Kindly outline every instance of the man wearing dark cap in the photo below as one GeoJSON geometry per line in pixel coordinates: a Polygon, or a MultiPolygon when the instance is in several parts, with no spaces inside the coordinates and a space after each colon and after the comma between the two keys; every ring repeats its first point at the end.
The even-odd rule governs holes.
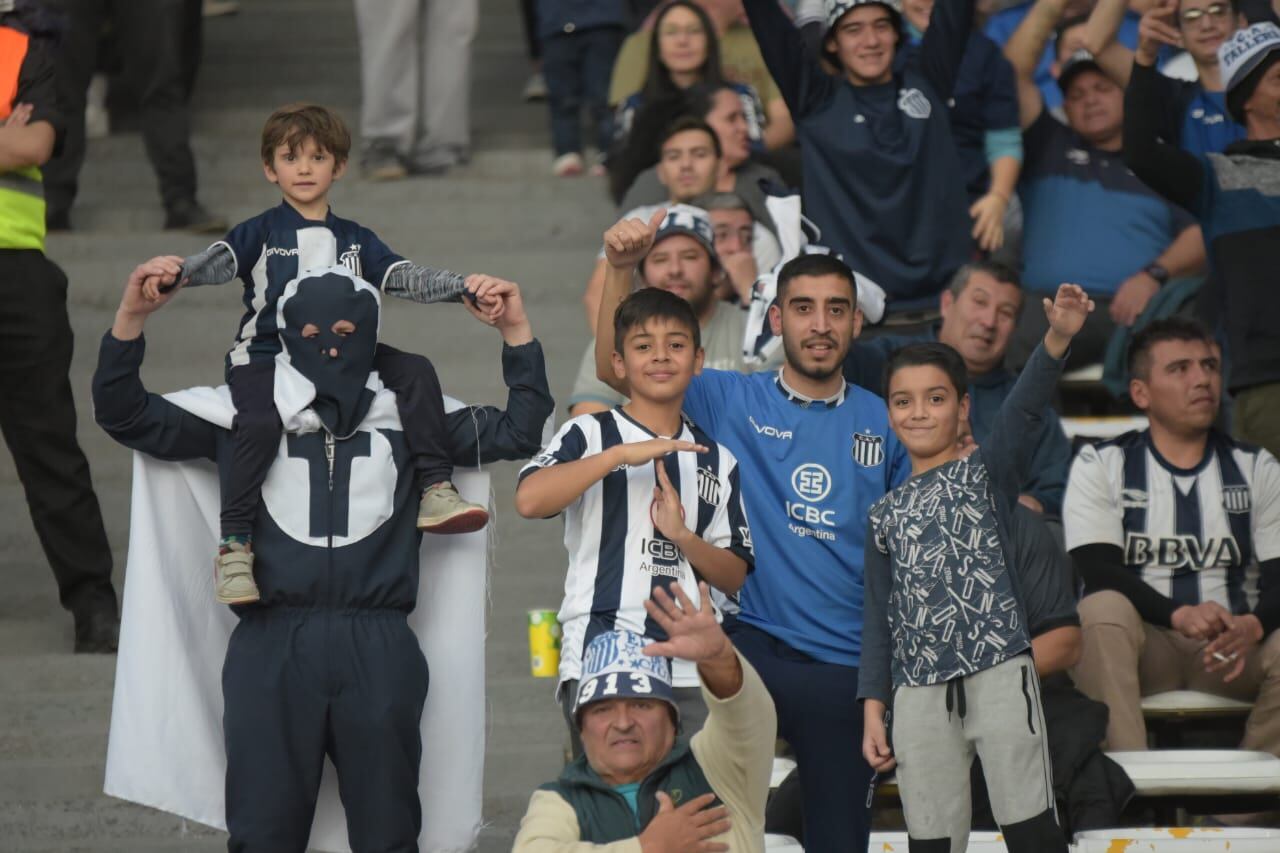
{"type": "Polygon", "coordinates": [[[1280,295],[1275,286],[1276,247],[1280,238],[1280,27],[1269,20],[1241,29],[1218,48],[1228,110],[1235,121],[1245,125],[1247,136],[1220,153],[1194,155],[1158,140],[1159,116],[1154,113],[1151,91],[1157,84],[1152,53],[1139,50],[1126,96],[1125,161],[1138,176],[1166,198],[1192,212],[1204,224],[1214,271],[1221,284],[1228,363],[1227,385],[1235,400],[1233,423],[1236,437],[1280,454],[1280,336],[1275,320],[1280,310],[1280,295]]]}
{"type": "Polygon", "coordinates": [[[634,632],[619,630],[596,635],[583,654],[583,674],[572,712],[584,744],[584,755],[568,765],[558,779],[534,792],[512,849],[520,853],[591,848],[626,853],[698,850],[764,851],[764,808],[769,788],[776,718],[774,706],[759,675],[731,642],[713,616],[708,585],[700,582],[701,610],[696,607],[677,583],[671,586],[675,601],[658,586],[645,609],[667,634],[668,640],[654,644],[634,632]],[[695,662],[709,714],[706,724],[687,741],[679,738],[679,708],[673,694],[667,656],[695,662]]]}
{"type": "MultiPolygon", "coordinates": [[[[1187,213],[1159,196],[1131,173],[1123,162],[1124,90],[1112,81],[1086,51],[1062,56],[1058,82],[1064,96],[1065,127],[1048,112],[1033,77],[1042,48],[1060,20],[1068,0],[1038,0],[1004,49],[1017,77],[1025,156],[1019,193],[1024,207],[1024,284],[1030,305],[1054,291],[1062,281],[1076,282],[1087,289],[1098,306],[1073,342],[1068,367],[1077,367],[1100,361],[1115,328],[1131,326],[1166,281],[1201,273],[1205,254],[1201,229],[1187,213]]],[[[1015,366],[1023,364],[1046,329],[1041,312],[1024,310],[1010,347],[1009,361],[1015,366]]]]}

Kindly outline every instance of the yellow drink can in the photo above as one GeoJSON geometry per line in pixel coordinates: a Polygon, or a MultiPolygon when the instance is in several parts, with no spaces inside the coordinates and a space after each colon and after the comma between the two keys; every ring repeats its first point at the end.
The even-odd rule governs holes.
{"type": "Polygon", "coordinates": [[[561,628],[557,620],[557,611],[544,609],[528,610],[528,626],[531,672],[534,677],[558,677],[561,642],[561,628]]]}

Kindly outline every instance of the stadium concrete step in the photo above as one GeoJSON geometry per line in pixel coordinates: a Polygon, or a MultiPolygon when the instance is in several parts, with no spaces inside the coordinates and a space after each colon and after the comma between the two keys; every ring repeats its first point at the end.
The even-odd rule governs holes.
{"type": "MultiPolygon", "coordinates": [[[[528,72],[517,8],[506,0],[481,0],[482,26],[474,61],[473,162],[443,177],[371,185],[352,171],[333,193],[336,211],[370,226],[402,254],[436,266],[501,275],[521,282],[532,320],[547,353],[552,390],[563,401],[587,337],[580,295],[612,210],[601,181],[552,179],[545,105],[522,104],[518,95],[528,72]]],[[[0,538],[7,595],[0,603],[0,849],[7,853],[198,853],[225,849],[226,834],[156,811],[112,799],[101,794],[115,658],[72,656],[72,618],[62,610],[8,453],[0,456],[0,538]]],[[[357,131],[360,74],[351,0],[253,0],[235,16],[205,21],[205,57],[193,102],[193,128],[202,202],[235,222],[279,201],[262,176],[257,154],[259,129],[271,109],[285,102],[309,98],[337,107],[357,131]]],[[[206,246],[211,238],[163,231],[156,184],[137,132],[91,141],[71,232],[50,236],[47,253],[68,273],[71,319],[77,342],[71,377],[79,415],[79,439],[89,459],[113,551],[118,588],[125,577],[132,459],[92,421],[89,388],[100,336],[111,324],[125,277],[138,262],[157,254],[189,254],[206,246]]],[[[532,789],[557,775],[566,733],[548,681],[529,676],[525,613],[531,607],[556,607],[562,593],[565,560],[559,523],[520,520],[511,504],[517,464],[493,466],[497,543],[490,575],[487,658],[488,728],[482,833],[477,848],[485,853],[508,850],[532,789]]],[[[144,380],[156,392],[222,382],[222,359],[239,315],[240,291],[235,286],[186,291],[149,322],[144,380]]],[[[498,335],[480,329],[459,307],[392,304],[384,316],[383,337],[394,345],[427,353],[437,365],[447,393],[473,402],[502,403],[498,335]]]]}

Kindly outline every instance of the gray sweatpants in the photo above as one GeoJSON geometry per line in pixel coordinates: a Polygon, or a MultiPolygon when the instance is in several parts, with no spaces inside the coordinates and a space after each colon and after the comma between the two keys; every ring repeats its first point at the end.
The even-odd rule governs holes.
{"type": "Polygon", "coordinates": [[[478,0],[355,0],[360,47],[362,104],[361,129],[364,140],[392,139],[401,153],[423,155],[441,148],[467,149],[470,143],[469,106],[471,71],[471,47],[478,25],[478,0]]]}
{"type": "Polygon", "coordinates": [[[971,825],[970,769],[975,752],[981,758],[993,810],[1010,853],[1048,853],[1068,850],[1056,820],[1049,755],[1037,676],[1030,655],[1020,655],[989,669],[942,684],[920,687],[900,687],[894,692],[891,739],[897,762],[897,780],[912,853],[964,853],[971,825]]]}

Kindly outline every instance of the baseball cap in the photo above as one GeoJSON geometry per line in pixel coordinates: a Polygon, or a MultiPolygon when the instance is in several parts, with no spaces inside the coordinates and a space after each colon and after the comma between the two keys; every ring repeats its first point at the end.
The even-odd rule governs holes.
{"type": "Polygon", "coordinates": [[[1064,96],[1072,80],[1080,73],[1087,70],[1091,70],[1103,73],[1095,58],[1091,52],[1085,49],[1078,49],[1069,56],[1062,64],[1057,83],[1064,96]]]}
{"type": "Polygon", "coordinates": [[[705,248],[713,265],[719,267],[720,262],[714,246],[714,232],[708,213],[703,209],[685,204],[677,204],[670,207],[656,234],[650,251],[666,238],[676,235],[686,235],[692,238],[705,248]]]}
{"type": "Polygon", "coordinates": [[[625,630],[616,630],[596,635],[584,650],[581,676],[573,710],[575,718],[580,723],[579,713],[584,707],[601,701],[620,698],[660,699],[670,704],[679,720],[679,709],[675,701],[669,664],[664,657],[643,655],[643,650],[649,641],[639,634],[625,630]]]}
{"type": "Polygon", "coordinates": [[[890,10],[892,19],[895,27],[901,31],[901,24],[902,4],[901,0],[826,0],[825,11],[825,28],[824,37],[829,34],[837,22],[847,13],[857,7],[867,5],[880,5],[890,10]]]}
{"type": "Polygon", "coordinates": [[[1239,30],[1221,44],[1218,49],[1221,76],[1224,81],[1229,114],[1237,122],[1244,123],[1243,105],[1257,85],[1261,69],[1272,64],[1280,47],[1280,28],[1270,22],[1261,22],[1239,30]]]}
{"type": "Polygon", "coordinates": [[[902,32],[902,0],[827,0],[827,25],[822,34],[824,40],[830,35],[837,22],[858,7],[871,5],[884,6],[890,13],[889,17],[900,36],[902,32]]]}

